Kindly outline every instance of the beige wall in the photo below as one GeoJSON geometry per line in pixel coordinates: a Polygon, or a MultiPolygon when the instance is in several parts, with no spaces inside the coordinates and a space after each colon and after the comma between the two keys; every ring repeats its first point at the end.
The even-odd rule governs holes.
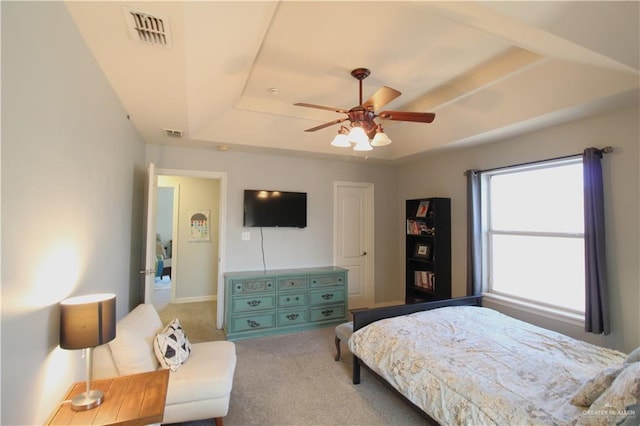
{"type": "Polygon", "coordinates": [[[62,2],[2,2],[2,273],[1,364],[2,384],[0,425],[42,425],[73,382],[84,379],[85,363],[80,351],[59,349],[59,301],[70,296],[93,293],[113,292],[117,297],[117,316],[121,317],[140,301],[140,272],[142,229],[142,198],[144,179],[144,144],[78,33],[62,2]]]}
{"type": "Polygon", "coordinates": [[[300,157],[242,153],[230,151],[226,152],[169,146],[147,145],[147,161],[152,162],[160,169],[171,169],[226,173],[228,184],[227,193],[225,259],[226,263],[221,266],[224,271],[263,270],[262,246],[264,250],[267,269],[320,266],[333,265],[333,185],[334,181],[370,182],[374,184],[375,220],[375,302],[380,303],[404,300],[404,286],[398,280],[398,219],[396,206],[397,202],[397,171],[395,167],[379,165],[361,160],[353,161],[313,159],[300,157]],[[303,229],[283,228],[263,228],[264,245],[259,228],[243,228],[243,189],[262,189],[299,191],[308,193],[308,227],[303,229]],[[241,238],[242,232],[250,232],[250,240],[244,242],[241,238]]]}
{"type": "MultiPolygon", "coordinates": [[[[513,313],[531,321],[589,341],[624,350],[630,351],[639,345],[640,320],[638,305],[640,294],[640,276],[637,263],[640,257],[639,240],[639,152],[638,107],[616,111],[534,132],[518,137],[485,145],[444,151],[402,167],[399,176],[399,191],[401,200],[429,196],[452,197],[452,254],[453,296],[465,295],[466,287],[466,182],[463,172],[468,169],[486,169],[580,153],[587,147],[613,146],[615,151],[604,158],[608,269],[611,296],[612,332],[610,336],[596,336],[585,333],[580,329],[533,316],[513,313]]],[[[405,251],[401,244],[398,250],[405,251]]]]}
{"type": "Polygon", "coordinates": [[[178,197],[177,228],[177,240],[173,241],[174,252],[172,262],[172,283],[175,287],[175,303],[194,301],[211,300],[216,299],[217,291],[218,267],[218,248],[220,231],[219,227],[220,201],[220,181],[216,179],[159,175],[158,180],[158,185],[171,185],[177,189],[173,196],[178,197]],[[210,214],[209,218],[210,240],[194,242],[189,240],[189,211],[208,210],[210,214]]]}

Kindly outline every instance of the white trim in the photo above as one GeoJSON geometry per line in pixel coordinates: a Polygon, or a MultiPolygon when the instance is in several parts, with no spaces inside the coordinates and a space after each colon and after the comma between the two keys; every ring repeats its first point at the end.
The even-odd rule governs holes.
{"type": "Polygon", "coordinates": [[[491,178],[496,176],[526,172],[533,170],[542,170],[583,164],[581,156],[573,156],[568,158],[545,160],[530,164],[510,166],[481,172],[481,211],[482,229],[481,237],[482,243],[482,288],[487,299],[503,306],[530,313],[569,324],[584,327],[584,314],[577,311],[572,312],[569,308],[549,306],[540,301],[522,299],[517,296],[493,291],[493,278],[492,261],[493,251],[492,244],[495,236],[506,235],[524,237],[546,237],[584,240],[584,232],[531,231],[517,230],[498,230],[494,229],[490,219],[492,218],[491,205],[491,178]]]}
{"type": "Polygon", "coordinates": [[[584,315],[568,312],[563,310],[545,306],[520,300],[517,300],[512,298],[491,293],[483,293],[483,299],[491,303],[536,315],[545,318],[565,323],[573,326],[584,327],[584,315]]]}
{"type": "Polygon", "coordinates": [[[186,297],[182,297],[177,299],[172,303],[190,303],[197,302],[214,301],[218,300],[217,296],[213,295],[214,296],[202,296],[186,297]]]}
{"type": "Polygon", "coordinates": [[[373,308],[387,307],[390,306],[404,305],[405,304],[405,300],[400,300],[396,301],[392,301],[386,302],[374,303],[373,308]]]}
{"type": "MultiPolygon", "coordinates": [[[[218,248],[219,257],[218,264],[217,296],[206,296],[212,298],[206,300],[217,300],[217,310],[216,327],[222,330],[224,317],[224,274],[226,271],[226,264],[225,249],[226,245],[225,238],[226,234],[227,194],[227,172],[221,172],[174,169],[156,169],[156,175],[182,176],[212,179],[216,179],[220,181],[219,225],[218,248]]],[[[185,298],[179,298],[180,302],[175,303],[184,303],[185,298]]]]}

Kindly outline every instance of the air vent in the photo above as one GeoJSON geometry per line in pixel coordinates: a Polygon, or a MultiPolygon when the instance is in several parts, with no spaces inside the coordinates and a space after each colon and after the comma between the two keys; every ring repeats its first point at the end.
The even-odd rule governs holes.
{"type": "Polygon", "coordinates": [[[171,45],[171,37],[168,18],[159,16],[155,16],[148,13],[131,10],[126,8],[123,10],[131,36],[134,41],[147,44],[167,47],[171,45]]]}
{"type": "Polygon", "coordinates": [[[173,129],[168,129],[166,128],[162,130],[164,131],[166,136],[176,138],[181,138],[182,136],[182,132],[181,130],[173,129]]]}

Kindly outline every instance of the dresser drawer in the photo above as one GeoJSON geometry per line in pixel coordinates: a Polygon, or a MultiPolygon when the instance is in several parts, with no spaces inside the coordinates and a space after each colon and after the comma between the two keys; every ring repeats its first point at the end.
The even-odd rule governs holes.
{"type": "Polygon", "coordinates": [[[275,294],[265,295],[257,294],[253,296],[243,297],[234,297],[232,300],[232,313],[236,313],[253,311],[260,310],[271,309],[275,308],[275,294]]]}
{"type": "Polygon", "coordinates": [[[332,286],[339,285],[343,285],[346,281],[344,273],[338,273],[334,274],[314,275],[310,275],[310,283],[311,287],[332,286]]]}
{"type": "Polygon", "coordinates": [[[294,310],[278,311],[278,315],[277,322],[278,327],[290,325],[295,325],[304,323],[308,322],[308,310],[302,308],[300,309],[294,310]]]}
{"type": "Polygon", "coordinates": [[[310,291],[310,306],[325,304],[332,304],[345,301],[345,291],[343,287],[330,287],[325,289],[319,290],[310,291]]]}
{"type": "Polygon", "coordinates": [[[345,308],[344,304],[340,305],[328,305],[330,306],[311,308],[310,311],[310,321],[313,322],[328,320],[343,318],[345,317],[345,308]]]}
{"type": "Polygon", "coordinates": [[[270,312],[256,313],[247,315],[231,316],[230,332],[246,331],[263,329],[275,327],[275,311],[268,311],[270,312]]]}
{"type": "Polygon", "coordinates": [[[232,292],[235,296],[235,294],[247,294],[263,292],[273,292],[275,289],[275,278],[269,277],[270,278],[247,279],[241,279],[243,280],[236,279],[232,280],[231,285],[232,292]]]}
{"type": "Polygon", "coordinates": [[[290,293],[278,294],[278,307],[286,308],[293,307],[302,306],[306,306],[307,302],[307,296],[305,292],[292,292],[290,293]]]}
{"type": "Polygon", "coordinates": [[[298,277],[288,277],[278,278],[278,290],[282,290],[287,291],[285,290],[306,289],[308,286],[308,276],[300,276],[298,277]]]}
{"type": "Polygon", "coordinates": [[[333,266],[256,271],[225,272],[225,298],[224,329],[228,340],[232,341],[264,336],[288,333],[339,324],[347,321],[348,299],[349,295],[347,283],[349,273],[346,269],[333,266]]]}

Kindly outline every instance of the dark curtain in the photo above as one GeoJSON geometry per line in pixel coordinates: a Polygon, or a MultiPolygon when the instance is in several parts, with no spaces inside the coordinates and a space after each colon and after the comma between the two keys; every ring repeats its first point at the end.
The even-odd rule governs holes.
{"type": "Polygon", "coordinates": [[[584,183],[584,203],[585,213],[584,217],[585,235],[585,296],[586,300],[585,313],[585,331],[597,334],[610,334],[610,326],[606,267],[603,182],[601,160],[603,151],[593,148],[586,148],[583,157],[584,183]]]}
{"type": "Polygon", "coordinates": [[[480,173],[476,170],[468,170],[465,174],[467,178],[467,295],[481,295],[481,276],[482,264],[481,255],[482,251],[481,244],[481,222],[480,183],[480,173]]]}

